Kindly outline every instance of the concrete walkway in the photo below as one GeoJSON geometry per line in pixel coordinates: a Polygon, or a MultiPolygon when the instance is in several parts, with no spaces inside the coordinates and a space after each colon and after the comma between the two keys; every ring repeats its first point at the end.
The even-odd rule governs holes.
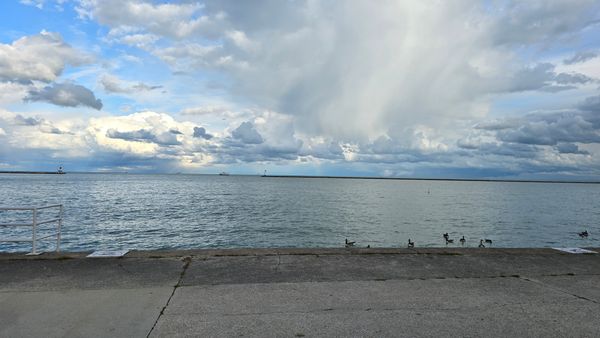
{"type": "Polygon", "coordinates": [[[11,254],[0,254],[0,337],[193,337],[310,337],[314,336],[405,337],[428,336],[496,337],[517,336],[563,337],[567,336],[600,337],[600,254],[582,255],[567,254],[549,249],[311,249],[260,250],[220,250],[133,252],[120,259],[89,259],[84,253],[50,254],[34,257],[11,254]]]}

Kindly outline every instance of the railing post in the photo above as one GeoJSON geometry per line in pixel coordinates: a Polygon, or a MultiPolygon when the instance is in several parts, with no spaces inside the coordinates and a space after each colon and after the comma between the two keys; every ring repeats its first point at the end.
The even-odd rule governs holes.
{"type": "Polygon", "coordinates": [[[64,205],[60,204],[59,218],[58,224],[57,235],[57,239],[56,252],[59,252],[60,250],[61,232],[63,216],[63,206],[64,205]]]}
{"type": "Polygon", "coordinates": [[[36,249],[36,235],[37,215],[37,208],[34,208],[33,210],[32,237],[32,252],[31,254],[35,255],[37,254],[36,249]]]}

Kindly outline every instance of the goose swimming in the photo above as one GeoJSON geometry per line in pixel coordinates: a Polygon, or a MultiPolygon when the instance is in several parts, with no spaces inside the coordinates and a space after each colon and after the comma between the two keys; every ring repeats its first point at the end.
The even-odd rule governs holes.
{"type": "Polygon", "coordinates": [[[408,242],[408,248],[414,248],[414,242],[409,239],[408,242]]]}
{"type": "Polygon", "coordinates": [[[352,247],[354,246],[356,242],[354,241],[348,241],[347,237],[345,240],[345,245],[348,249],[348,247],[352,247]]]}
{"type": "Polygon", "coordinates": [[[480,240],[479,248],[485,248],[485,245],[483,243],[483,239],[480,240]]]}
{"type": "Polygon", "coordinates": [[[462,246],[463,245],[464,245],[466,241],[465,236],[464,238],[464,234],[460,240],[459,240],[462,246]]]}

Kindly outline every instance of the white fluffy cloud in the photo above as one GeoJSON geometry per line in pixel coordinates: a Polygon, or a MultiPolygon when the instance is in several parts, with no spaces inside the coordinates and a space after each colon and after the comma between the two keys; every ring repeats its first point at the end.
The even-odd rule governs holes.
{"type": "Polygon", "coordinates": [[[39,35],[27,36],[19,39],[10,44],[0,44],[0,81],[12,81],[28,83],[34,80],[49,82],[56,80],[61,74],[67,64],[75,66],[81,65],[91,61],[91,57],[73,48],[69,44],[65,43],[59,34],[42,31],[39,35]]]}
{"type": "Polygon", "coordinates": [[[179,39],[200,33],[204,34],[209,33],[214,29],[225,16],[221,12],[211,16],[201,14],[203,5],[198,2],[172,4],[172,3],[155,4],[144,1],[130,0],[126,1],[116,0],[82,0],[77,9],[81,17],[93,19],[103,24],[113,27],[112,35],[118,35],[122,32],[126,33],[138,30],[179,39]]]}

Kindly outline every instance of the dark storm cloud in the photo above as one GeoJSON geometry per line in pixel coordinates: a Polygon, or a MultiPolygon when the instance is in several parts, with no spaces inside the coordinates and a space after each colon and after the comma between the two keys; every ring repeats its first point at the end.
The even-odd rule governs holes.
{"type": "Polygon", "coordinates": [[[18,114],[14,116],[13,123],[14,125],[27,126],[35,126],[40,124],[44,121],[41,119],[39,119],[31,117],[25,117],[19,114],[18,114]]]}
{"type": "Polygon", "coordinates": [[[568,113],[542,114],[535,114],[527,116],[522,125],[517,128],[499,131],[496,135],[499,140],[506,142],[511,142],[535,145],[555,145],[560,142],[600,143],[600,131],[590,119],[590,115],[580,112],[570,112],[568,113]]]}
{"type": "Polygon", "coordinates": [[[54,83],[53,85],[47,86],[40,90],[33,89],[25,99],[25,101],[42,101],[51,103],[57,105],[67,107],[87,106],[99,110],[101,109],[103,105],[100,99],[97,99],[92,91],[83,86],[71,83],[54,83]]]}
{"type": "Polygon", "coordinates": [[[116,139],[120,139],[130,141],[154,143],[165,146],[180,145],[181,143],[177,139],[175,134],[168,132],[155,134],[152,130],[146,129],[142,129],[133,131],[121,132],[117,130],[113,129],[108,129],[106,135],[107,137],[116,139]]]}
{"type": "Polygon", "coordinates": [[[503,14],[491,24],[494,26],[492,38],[494,43],[502,45],[523,45],[531,43],[548,41],[553,42],[563,37],[568,37],[579,31],[597,23],[598,18],[597,14],[600,9],[600,5],[596,2],[590,0],[562,1],[506,1],[498,3],[503,14]]]}
{"type": "Polygon", "coordinates": [[[140,92],[144,92],[162,88],[164,86],[158,85],[148,85],[144,83],[140,82],[134,84],[123,81],[117,77],[113,76],[105,75],[100,81],[105,91],[111,93],[131,94],[140,92]]]}
{"type": "Polygon", "coordinates": [[[519,92],[524,91],[539,90],[551,92],[555,92],[577,88],[574,85],[587,83],[594,80],[580,73],[556,73],[554,64],[547,63],[539,63],[535,65],[536,66],[524,68],[515,74],[507,91],[510,92],[519,92]]]}
{"type": "Polygon", "coordinates": [[[558,152],[562,154],[574,154],[589,155],[590,153],[584,150],[580,150],[578,146],[576,144],[570,143],[560,143],[555,146],[555,147],[558,152]]]}
{"type": "Polygon", "coordinates": [[[262,137],[254,127],[253,123],[248,121],[242,123],[239,127],[232,131],[232,136],[236,139],[240,140],[247,144],[260,144],[264,142],[262,137]]]}
{"type": "Polygon", "coordinates": [[[563,60],[563,64],[569,65],[584,62],[590,59],[597,57],[599,55],[595,52],[589,51],[585,51],[583,52],[579,52],[574,55],[570,58],[563,60]]]}
{"type": "Polygon", "coordinates": [[[477,124],[473,129],[480,130],[485,135],[495,138],[496,142],[487,142],[479,144],[468,139],[462,139],[457,142],[458,147],[478,154],[482,156],[489,154],[514,157],[515,158],[535,158],[544,151],[552,150],[559,154],[591,155],[589,151],[581,149],[578,144],[600,144],[600,95],[587,98],[575,108],[568,111],[548,113],[531,113],[520,118],[502,119],[477,124]]]}
{"type": "Polygon", "coordinates": [[[211,140],[209,139],[213,138],[213,135],[207,133],[204,127],[194,127],[193,137],[198,138],[202,138],[206,140],[211,140]]]}
{"type": "Polygon", "coordinates": [[[579,105],[579,109],[588,112],[592,112],[596,114],[596,116],[600,114],[600,95],[597,96],[589,97],[584,100],[584,102],[579,105]]]}
{"type": "Polygon", "coordinates": [[[475,125],[474,128],[477,129],[490,130],[490,131],[506,129],[514,128],[514,127],[518,126],[518,121],[514,120],[504,119],[500,120],[494,120],[481,122],[475,125]]]}

